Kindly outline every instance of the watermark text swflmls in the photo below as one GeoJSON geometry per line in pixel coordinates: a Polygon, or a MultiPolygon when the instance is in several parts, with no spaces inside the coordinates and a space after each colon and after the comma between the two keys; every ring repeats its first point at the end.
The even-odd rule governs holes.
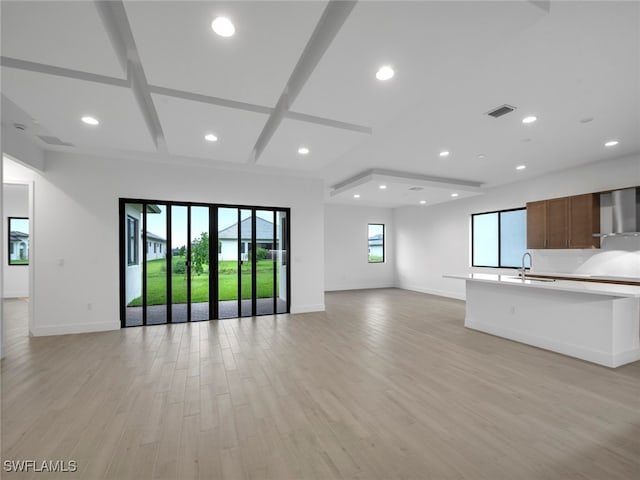
{"type": "Polygon", "coordinates": [[[78,470],[77,460],[46,460],[24,459],[22,460],[5,460],[3,463],[3,470],[8,473],[11,472],[31,472],[40,473],[44,472],[59,473],[72,473],[78,470]]]}

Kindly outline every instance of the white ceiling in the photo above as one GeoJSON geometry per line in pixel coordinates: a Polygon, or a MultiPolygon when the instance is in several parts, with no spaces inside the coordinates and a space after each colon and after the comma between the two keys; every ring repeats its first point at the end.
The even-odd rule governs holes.
{"type": "Polygon", "coordinates": [[[118,1],[107,2],[2,2],[2,123],[28,125],[24,135],[44,149],[151,157],[158,161],[276,171],[318,177],[325,181],[327,202],[393,207],[456,200],[449,195],[459,190],[458,198],[480,194],[485,188],[599,160],[640,152],[640,2],[423,1],[291,2],[118,1]],[[209,27],[216,15],[227,15],[236,25],[236,36],[220,38],[209,27]],[[384,84],[374,78],[381,64],[392,64],[397,76],[384,84]],[[516,111],[496,120],[484,113],[503,104],[515,105],[516,111]],[[44,143],[37,135],[53,136],[74,146],[54,146],[44,143]],[[78,120],[84,114],[94,114],[102,124],[89,128],[78,120]],[[540,118],[535,124],[523,125],[520,120],[530,113],[540,118]],[[203,136],[213,131],[219,142],[207,143],[203,136]],[[604,148],[605,140],[619,139],[618,147],[604,148]],[[296,151],[306,145],[312,152],[302,157],[296,151]],[[444,149],[452,152],[447,158],[437,154],[444,149]],[[514,170],[523,163],[527,170],[514,170]]]}

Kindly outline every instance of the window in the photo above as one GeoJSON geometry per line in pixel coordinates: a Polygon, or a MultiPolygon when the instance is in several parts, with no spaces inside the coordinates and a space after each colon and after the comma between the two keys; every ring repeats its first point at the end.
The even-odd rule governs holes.
{"type": "Polygon", "coordinates": [[[29,265],[29,219],[24,217],[8,217],[8,265],[29,265]]]}
{"type": "Polygon", "coordinates": [[[368,263],[384,263],[384,224],[368,224],[368,263]]]}
{"type": "Polygon", "coordinates": [[[127,220],[127,261],[128,265],[138,265],[138,220],[128,215],[127,220]]]}
{"type": "Polygon", "coordinates": [[[491,267],[516,268],[520,266],[522,255],[527,251],[526,244],[526,208],[514,209],[475,214],[472,215],[472,267],[491,267]]]}

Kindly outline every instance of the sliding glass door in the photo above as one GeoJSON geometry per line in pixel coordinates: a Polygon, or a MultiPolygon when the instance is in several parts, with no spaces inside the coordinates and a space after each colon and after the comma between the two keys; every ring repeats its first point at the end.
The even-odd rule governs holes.
{"type": "Polygon", "coordinates": [[[148,325],[243,317],[289,312],[289,275],[287,264],[289,238],[288,209],[120,199],[121,247],[121,326],[148,325]]]}

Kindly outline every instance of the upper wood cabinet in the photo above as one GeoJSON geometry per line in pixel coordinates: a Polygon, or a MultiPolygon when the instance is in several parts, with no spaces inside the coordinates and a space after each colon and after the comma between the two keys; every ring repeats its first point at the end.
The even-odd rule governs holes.
{"type": "Polygon", "coordinates": [[[599,233],[600,229],[599,194],[585,194],[580,195],[527,203],[527,248],[536,249],[600,248],[600,238],[593,237],[593,233],[599,233]]]}
{"type": "Polygon", "coordinates": [[[541,249],[546,248],[546,201],[538,201],[536,202],[531,202],[526,204],[527,222],[527,248],[534,249],[541,249]]]}
{"type": "Polygon", "coordinates": [[[600,237],[593,237],[593,233],[600,233],[600,194],[585,194],[569,197],[569,210],[569,248],[600,248],[600,237]]]}

